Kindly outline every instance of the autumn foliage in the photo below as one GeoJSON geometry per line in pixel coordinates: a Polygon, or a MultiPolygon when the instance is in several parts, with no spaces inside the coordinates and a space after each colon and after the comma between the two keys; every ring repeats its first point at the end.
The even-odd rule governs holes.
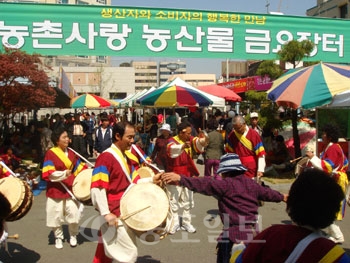
{"type": "Polygon", "coordinates": [[[16,113],[25,111],[36,110],[42,107],[50,107],[54,106],[56,96],[57,96],[55,89],[49,86],[49,79],[45,71],[50,69],[42,63],[37,54],[31,55],[17,49],[13,49],[3,48],[3,52],[0,51],[0,113],[7,115],[11,113],[16,113]]]}

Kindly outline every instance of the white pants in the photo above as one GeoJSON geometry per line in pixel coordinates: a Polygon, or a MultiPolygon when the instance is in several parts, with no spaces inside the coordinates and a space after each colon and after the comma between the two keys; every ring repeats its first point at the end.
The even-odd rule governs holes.
{"type": "Polygon", "coordinates": [[[54,232],[55,238],[59,238],[63,239],[63,235],[62,224],[66,221],[69,225],[68,227],[70,236],[76,236],[79,232],[79,223],[81,215],[80,210],[79,212],[78,205],[71,198],[67,199],[59,199],[47,198],[46,207],[46,222],[47,226],[52,228],[53,232],[54,232]]]}
{"type": "Polygon", "coordinates": [[[112,226],[108,226],[108,225],[103,217],[99,217],[101,218],[101,227],[102,239],[106,255],[114,260],[113,262],[133,263],[136,262],[138,254],[136,243],[136,236],[134,232],[129,228],[120,220],[118,222],[118,227],[112,226]]]}
{"type": "Polygon", "coordinates": [[[193,192],[187,188],[185,187],[173,185],[167,185],[168,193],[170,202],[170,206],[173,214],[174,225],[179,223],[178,212],[179,208],[184,208],[183,214],[182,217],[182,223],[185,224],[191,224],[191,218],[190,209],[194,208],[193,192]]]}

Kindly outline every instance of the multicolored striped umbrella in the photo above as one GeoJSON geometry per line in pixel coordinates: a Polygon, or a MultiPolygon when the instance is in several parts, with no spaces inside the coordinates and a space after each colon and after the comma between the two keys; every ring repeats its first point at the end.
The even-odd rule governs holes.
{"type": "Polygon", "coordinates": [[[87,93],[82,95],[81,95],[72,99],[71,106],[73,108],[103,108],[108,107],[115,106],[118,104],[115,102],[113,102],[96,95],[87,93]]]}
{"type": "Polygon", "coordinates": [[[138,99],[136,102],[143,106],[167,107],[182,106],[186,107],[187,106],[208,106],[214,102],[204,95],[199,91],[180,86],[174,85],[170,85],[172,86],[167,86],[159,88],[153,91],[138,99]]]}
{"type": "Polygon", "coordinates": [[[306,109],[317,107],[331,103],[334,96],[340,93],[350,89],[350,66],[346,65],[323,63],[322,62],[308,67],[294,69],[290,70],[273,82],[272,87],[267,92],[269,99],[277,103],[278,105],[293,108],[298,108],[300,107],[306,109]]]}
{"type": "Polygon", "coordinates": [[[242,101],[242,98],[232,90],[227,88],[226,87],[215,84],[211,84],[213,85],[198,86],[197,89],[213,95],[219,97],[223,98],[227,101],[231,101],[238,102],[242,101]]]}

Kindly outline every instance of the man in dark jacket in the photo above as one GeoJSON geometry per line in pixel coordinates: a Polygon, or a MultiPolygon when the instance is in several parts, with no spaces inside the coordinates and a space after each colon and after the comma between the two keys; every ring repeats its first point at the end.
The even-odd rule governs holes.
{"type": "Polygon", "coordinates": [[[94,147],[95,153],[97,156],[112,145],[112,127],[110,127],[110,123],[108,117],[109,116],[102,115],[100,118],[101,123],[99,127],[96,131],[95,138],[95,142],[94,147]]]}

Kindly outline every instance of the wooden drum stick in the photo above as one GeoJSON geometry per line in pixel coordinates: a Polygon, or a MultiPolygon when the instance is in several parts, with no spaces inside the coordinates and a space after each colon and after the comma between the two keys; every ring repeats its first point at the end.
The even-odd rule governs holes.
{"type": "Polygon", "coordinates": [[[290,163],[297,161],[303,158],[302,156],[297,158],[296,158],[292,160],[290,160],[290,163]]]}
{"type": "Polygon", "coordinates": [[[19,239],[19,234],[13,234],[15,235],[11,235],[6,238],[8,239],[19,239]]]}
{"type": "Polygon", "coordinates": [[[127,214],[123,216],[121,216],[122,221],[123,220],[126,220],[132,216],[147,209],[151,207],[150,204],[149,206],[142,208],[133,212],[127,214]]]}

